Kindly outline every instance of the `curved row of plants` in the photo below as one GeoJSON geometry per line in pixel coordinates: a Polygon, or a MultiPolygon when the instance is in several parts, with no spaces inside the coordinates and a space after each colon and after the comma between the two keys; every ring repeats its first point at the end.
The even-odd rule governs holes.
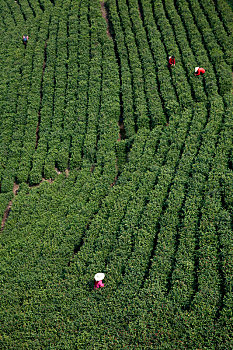
{"type": "Polygon", "coordinates": [[[1,139],[0,143],[1,171],[0,213],[2,217],[7,205],[12,204],[1,234],[0,250],[1,262],[1,308],[0,315],[2,329],[0,343],[3,349],[67,349],[92,347],[96,349],[161,349],[231,348],[233,251],[232,228],[232,132],[232,96],[228,78],[224,75],[230,68],[227,51],[230,40],[224,33],[230,33],[230,20],[224,5],[205,0],[200,6],[195,0],[185,1],[108,0],[106,6],[109,31],[102,16],[99,0],[77,1],[65,0],[53,1],[0,2],[3,20],[0,29],[2,34],[8,22],[11,40],[8,46],[0,46],[0,53],[7,57],[4,66],[13,68],[2,72],[0,113],[1,139]],[[93,276],[98,271],[106,272],[105,288],[93,291],[93,276]],[[194,77],[193,70],[201,61],[207,69],[205,77],[194,77]],[[178,61],[175,69],[167,70],[167,56],[173,53],[178,61]],[[30,39],[25,50],[22,44],[21,35],[27,27],[30,39]],[[12,189],[15,181],[21,184],[12,202],[12,189]],[[202,35],[207,28],[210,41],[208,46],[202,35]],[[218,72],[218,61],[224,64],[224,72],[218,72]],[[208,5],[214,14],[214,20],[210,19],[208,5]],[[196,18],[197,8],[200,13],[199,23],[196,18]],[[212,47],[217,46],[216,56],[212,47]],[[227,42],[219,44],[221,38],[227,42]]]}

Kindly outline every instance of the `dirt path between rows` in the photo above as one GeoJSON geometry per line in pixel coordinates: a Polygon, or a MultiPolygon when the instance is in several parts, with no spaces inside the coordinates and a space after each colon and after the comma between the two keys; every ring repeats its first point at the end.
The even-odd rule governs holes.
{"type": "MultiPolygon", "coordinates": [[[[41,183],[46,182],[50,183],[50,184],[54,182],[56,180],[52,178],[47,179],[43,178],[42,178],[40,182],[39,183],[35,185],[29,186],[29,189],[39,187],[41,183]]],[[[68,169],[67,169],[63,172],[59,171],[56,167],[55,169],[56,173],[59,175],[64,173],[65,171],[66,179],[69,175],[70,170],[68,169]]]]}
{"type": "Polygon", "coordinates": [[[107,12],[105,6],[105,2],[103,1],[99,4],[101,4],[101,11],[102,15],[105,20],[107,24],[107,33],[108,37],[112,39],[111,32],[110,34],[110,29],[109,25],[107,12]]]}
{"type": "Polygon", "coordinates": [[[19,186],[19,185],[14,183],[13,190],[14,197],[12,199],[9,203],[4,213],[3,218],[1,224],[1,232],[2,232],[4,228],[8,217],[12,206],[13,202],[14,199],[17,194],[17,193],[19,186]]]}
{"type": "Polygon", "coordinates": [[[117,141],[121,142],[120,141],[125,139],[126,137],[126,133],[124,125],[124,121],[120,122],[118,124],[120,130],[119,131],[119,135],[117,141]]]}
{"type": "Polygon", "coordinates": [[[142,19],[142,17],[141,8],[139,6],[138,9],[140,19],[142,19]]]}

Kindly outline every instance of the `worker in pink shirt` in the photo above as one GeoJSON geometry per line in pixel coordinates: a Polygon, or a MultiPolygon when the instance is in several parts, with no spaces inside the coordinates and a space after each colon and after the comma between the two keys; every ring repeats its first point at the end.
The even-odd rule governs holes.
{"type": "Polygon", "coordinates": [[[105,274],[103,273],[97,273],[94,277],[94,289],[98,289],[99,288],[104,287],[104,286],[103,282],[102,282],[105,276],[105,274]]]}
{"type": "Polygon", "coordinates": [[[195,76],[201,75],[199,74],[203,75],[205,73],[205,69],[204,68],[196,67],[195,68],[195,74],[194,72],[195,76]]]}

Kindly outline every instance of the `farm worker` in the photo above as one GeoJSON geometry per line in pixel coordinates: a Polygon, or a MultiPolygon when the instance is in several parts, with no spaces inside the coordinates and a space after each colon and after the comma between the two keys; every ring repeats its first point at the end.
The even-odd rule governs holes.
{"type": "Polygon", "coordinates": [[[175,57],[173,56],[169,56],[169,61],[168,65],[169,67],[174,66],[175,66],[175,57]]]}
{"type": "Polygon", "coordinates": [[[24,35],[23,35],[23,37],[22,37],[24,45],[26,46],[28,41],[28,36],[24,35]]]}
{"type": "Polygon", "coordinates": [[[104,285],[102,281],[104,279],[105,275],[104,273],[97,273],[96,275],[95,273],[94,280],[94,289],[100,288],[105,286],[104,285]]]}
{"type": "Polygon", "coordinates": [[[196,67],[195,68],[195,76],[197,76],[201,74],[203,75],[205,73],[205,69],[204,68],[196,67]]]}

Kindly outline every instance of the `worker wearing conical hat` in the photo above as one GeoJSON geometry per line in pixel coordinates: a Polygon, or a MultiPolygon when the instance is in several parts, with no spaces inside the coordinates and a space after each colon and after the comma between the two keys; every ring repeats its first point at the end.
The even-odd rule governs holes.
{"type": "Polygon", "coordinates": [[[105,274],[103,273],[97,273],[96,275],[95,273],[94,280],[94,289],[98,289],[99,288],[104,287],[104,286],[103,282],[102,282],[105,276],[105,274]]]}
{"type": "Polygon", "coordinates": [[[195,67],[195,74],[194,72],[195,76],[201,75],[199,74],[203,75],[205,73],[205,69],[200,67],[195,67]]]}
{"type": "Polygon", "coordinates": [[[175,64],[175,57],[173,56],[169,56],[168,66],[169,68],[173,66],[174,68],[175,64]]]}

